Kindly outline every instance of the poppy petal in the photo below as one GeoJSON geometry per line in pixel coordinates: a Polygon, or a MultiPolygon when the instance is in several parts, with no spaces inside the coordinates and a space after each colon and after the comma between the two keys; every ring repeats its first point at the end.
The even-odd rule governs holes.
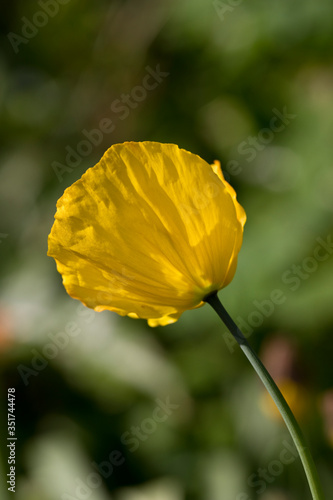
{"type": "Polygon", "coordinates": [[[174,145],[149,142],[129,142],[112,146],[95,167],[88,169],[81,179],[68,188],[58,202],[55,221],[50,234],[48,255],[54,257],[68,293],[96,311],[107,309],[123,315],[148,319],[151,326],[175,322],[185,310],[203,305],[203,297],[212,291],[220,289],[230,282],[235,271],[238,252],[241,246],[245,213],[236,200],[236,194],[218,170],[218,165],[211,166],[199,157],[174,145]]]}

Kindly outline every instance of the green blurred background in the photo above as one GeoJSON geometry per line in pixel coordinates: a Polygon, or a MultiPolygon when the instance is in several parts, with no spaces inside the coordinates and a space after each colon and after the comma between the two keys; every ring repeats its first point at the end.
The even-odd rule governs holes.
{"type": "MultiPolygon", "coordinates": [[[[290,437],[248,363],[209,306],[185,313],[175,325],[152,329],[143,321],[120,317],[110,312],[94,313],[66,295],[53,260],[47,257],[47,236],[51,228],[57,199],[87,168],[95,164],[110,145],[127,140],[173,142],[211,162],[218,158],[248,216],[236,277],[220,296],[230,313],[242,327],[289,400],[310,445],[328,500],[333,490],[333,289],[332,219],[333,211],[333,4],[330,0],[228,1],[187,0],[165,1],[15,0],[1,7],[2,44],[0,53],[1,153],[0,187],[1,201],[0,250],[1,254],[0,341],[2,399],[0,414],[5,439],[7,387],[16,388],[16,498],[27,500],[85,499],[98,500],[301,500],[311,499],[299,459],[294,456],[290,437]]],[[[8,473],[6,440],[2,442],[1,468],[4,475],[8,473]]],[[[7,486],[3,481],[1,498],[6,498],[7,486]]]]}

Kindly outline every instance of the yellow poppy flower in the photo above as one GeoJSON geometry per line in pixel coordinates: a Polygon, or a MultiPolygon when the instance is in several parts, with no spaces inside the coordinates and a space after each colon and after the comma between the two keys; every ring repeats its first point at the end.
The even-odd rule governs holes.
{"type": "Polygon", "coordinates": [[[109,310],[132,317],[147,319],[150,326],[163,325],[175,322],[184,311],[202,306],[205,296],[226,286],[233,277],[242,240],[243,228],[246,218],[243,208],[238,204],[234,190],[224,179],[218,162],[211,166],[198,156],[179,148],[175,145],[152,142],[127,142],[111,146],[97,164],[66,190],[58,201],[54,224],[50,233],[48,254],[56,260],[58,271],[62,274],[64,286],[70,295],[96,311],[109,310]]]}

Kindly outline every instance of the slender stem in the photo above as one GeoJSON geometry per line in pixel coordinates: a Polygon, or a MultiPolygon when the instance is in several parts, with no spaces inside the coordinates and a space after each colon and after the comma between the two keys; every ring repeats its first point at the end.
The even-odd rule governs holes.
{"type": "Polygon", "coordinates": [[[300,428],[292,412],[282,394],[269,373],[245,338],[220,301],[216,293],[208,296],[204,299],[216,312],[225,324],[239,344],[241,348],[255,370],[264,385],[273,399],[282,416],[291,435],[300,457],[307,477],[313,500],[324,500],[323,492],[319,480],[315,465],[300,428]]]}

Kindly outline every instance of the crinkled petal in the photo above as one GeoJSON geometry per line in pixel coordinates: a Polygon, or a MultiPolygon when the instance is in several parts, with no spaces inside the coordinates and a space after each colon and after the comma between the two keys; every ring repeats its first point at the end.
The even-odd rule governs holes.
{"type": "Polygon", "coordinates": [[[211,166],[199,157],[172,144],[128,142],[112,146],[95,167],[88,169],[81,179],[68,188],[58,202],[55,220],[49,238],[49,255],[56,259],[58,271],[62,274],[64,286],[70,295],[98,311],[106,309],[125,315],[148,319],[151,326],[172,323],[186,310],[203,305],[202,299],[210,292],[220,289],[230,282],[235,271],[238,252],[241,246],[245,213],[236,200],[235,192],[218,171],[218,165],[211,166]]]}

